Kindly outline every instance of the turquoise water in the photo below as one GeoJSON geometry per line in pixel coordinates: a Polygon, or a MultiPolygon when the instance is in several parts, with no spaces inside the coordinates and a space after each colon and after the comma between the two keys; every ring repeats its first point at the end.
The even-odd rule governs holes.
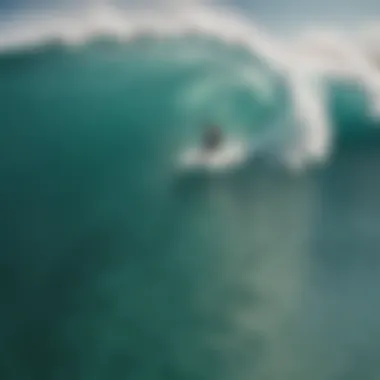
{"type": "Polygon", "coordinates": [[[378,303],[380,223],[379,137],[374,124],[365,118],[366,99],[356,87],[331,87],[328,109],[336,135],[333,153],[326,165],[299,172],[289,171],[276,154],[289,136],[289,99],[286,84],[259,60],[240,48],[195,39],[155,42],[143,38],[127,45],[102,40],[77,47],[49,46],[27,52],[4,53],[0,58],[0,82],[1,264],[0,379],[74,380],[165,379],[353,380],[378,379],[380,375],[380,307],[378,303]],[[177,155],[197,143],[203,123],[211,121],[220,123],[227,133],[246,141],[260,141],[268,131],[279,137],[278,143],[256,158],[231,170],[213,173],[179,171],[177,155]],[[245,85],[241,73],[246,66],[255,68],[266,81],[266,91],[245,85]]]}

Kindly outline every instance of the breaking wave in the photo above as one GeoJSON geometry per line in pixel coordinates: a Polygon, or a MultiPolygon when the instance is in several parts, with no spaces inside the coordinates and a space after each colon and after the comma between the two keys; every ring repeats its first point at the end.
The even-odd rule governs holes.
{"type": "Polygon", "coordinates": [[[144,46],[144,55],[140,55],[140,65],[134,70],[146,70],[145,74],[140,72],[138,78],[161,78],[159,82],[164,84],[170,70],[185,73],[188,67],[202,67],[201,73],[183,81],[172,95],[173,102],[193,121],[200,119],[201,114],[218,121],[235,132],[245,130],[241,137],[265,149],[274,149],[284,162],[297,167],[326,161],[332,151],[334,138],[340,126],[341,114],[349,114],[348,120],[355,120],[358,131],[363,123],[375,128],[380,111],[380,75],[376,53],[376,32],[345,32],[321,30],[294,35],[281,39],[258,26],[254,21],[239,14],[235,9],[189,6],[185,9],[128,10],[102,5],[76,14],[56,13],[22,16],[4,19],[0,23],[0,44],[3,58],[13,54],[20,55],[34,53],[37,47],[61,44],[77,48],[106,37],[123,46],[144,46]]]}

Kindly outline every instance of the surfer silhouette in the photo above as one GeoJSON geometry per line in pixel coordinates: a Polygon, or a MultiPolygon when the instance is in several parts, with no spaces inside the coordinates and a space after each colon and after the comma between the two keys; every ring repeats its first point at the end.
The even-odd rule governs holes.
{"type": "Polygon", "coordinates": [[[221,146],[222,140],[222,132],[220,128],[215,125],[211,125],[206,127],[203,133],[202,140],[202,145],[204,150],[208,151],[212,151],[216,149],[221,146]]]}

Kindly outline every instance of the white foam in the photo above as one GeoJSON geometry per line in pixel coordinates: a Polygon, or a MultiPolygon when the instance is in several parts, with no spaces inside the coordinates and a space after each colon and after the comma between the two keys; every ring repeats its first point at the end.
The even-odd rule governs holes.
{"type": "Polygon", "coordinates": [[[198,147],[193,147],[185,151],[180,158],[180,167],[184,169],[205,169],[211,171],[220,171],[230,169],[242,163],[247,156],[247,150],[245,144],[241,141],[234,141],[230,140],[225,142],[225,144],[214,152],[206,152],[198,147]]]}
{"type": "MultiPolygon", "coordinates": [[[[300,127],[301,137],[291,156],[303,163],[325,160],[331,150],[332,126],[326,110],[324,88],[321,83],[321,78],[332,77],[359,82],[371,97],[373,116],[380,116],[380,74],[378,57],[379,35],[376,28],[364,34],[358,32],[349,34],[336,31],[323,29],[294,36],[285,41],[265,32],[253,22],[244,18],[235,10],[204,6],[187,1],[178,3],[176,7],[164,5],[146,10],[140,7],[135,9],[120,9],[103,2],[97,2],[90,7],[73,13],[48,13],[0,21],[0,49],[5,49],[40,44],[53,39],[70,44],[80,44],[92,37],[101,34],[112,35],[125,41],[130,40],[141,34],[149,34],[157,37],[180,36],[192,33],[213,36],[227,43],[240,45],[266,60],[272,69],[282,74],[288,81],[293,100],[295,115],[300,127]]],[[[257,74],[253,67],[252,78],[257,74]]]]}

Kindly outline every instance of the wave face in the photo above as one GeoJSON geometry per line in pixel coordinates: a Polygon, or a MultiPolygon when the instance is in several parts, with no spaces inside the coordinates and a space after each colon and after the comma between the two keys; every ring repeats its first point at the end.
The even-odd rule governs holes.
{"type": "Polygon", "coordinates": [[[0,292],[2,311],[0,319],[0,379],[215,380],[304,380],[379,379],[379,278],[380,214],[378,168],[380,164],[378,125],[379,76],[372,46],[376,44],[360,36],[327,31],[279,39],[232,11],[190,6],[184,10],[165,10],[124,12],[108,6],[90,11],[10,20],[1,22],[0,89],[0,292]],[[177,158],[197,147],[204,123],[218,123],[230,140],[245,143],[248,152],[232,171],[186,173],[178,171],[177,158]],[[307,169],[296,174],[287,168],[307,169]]]}

